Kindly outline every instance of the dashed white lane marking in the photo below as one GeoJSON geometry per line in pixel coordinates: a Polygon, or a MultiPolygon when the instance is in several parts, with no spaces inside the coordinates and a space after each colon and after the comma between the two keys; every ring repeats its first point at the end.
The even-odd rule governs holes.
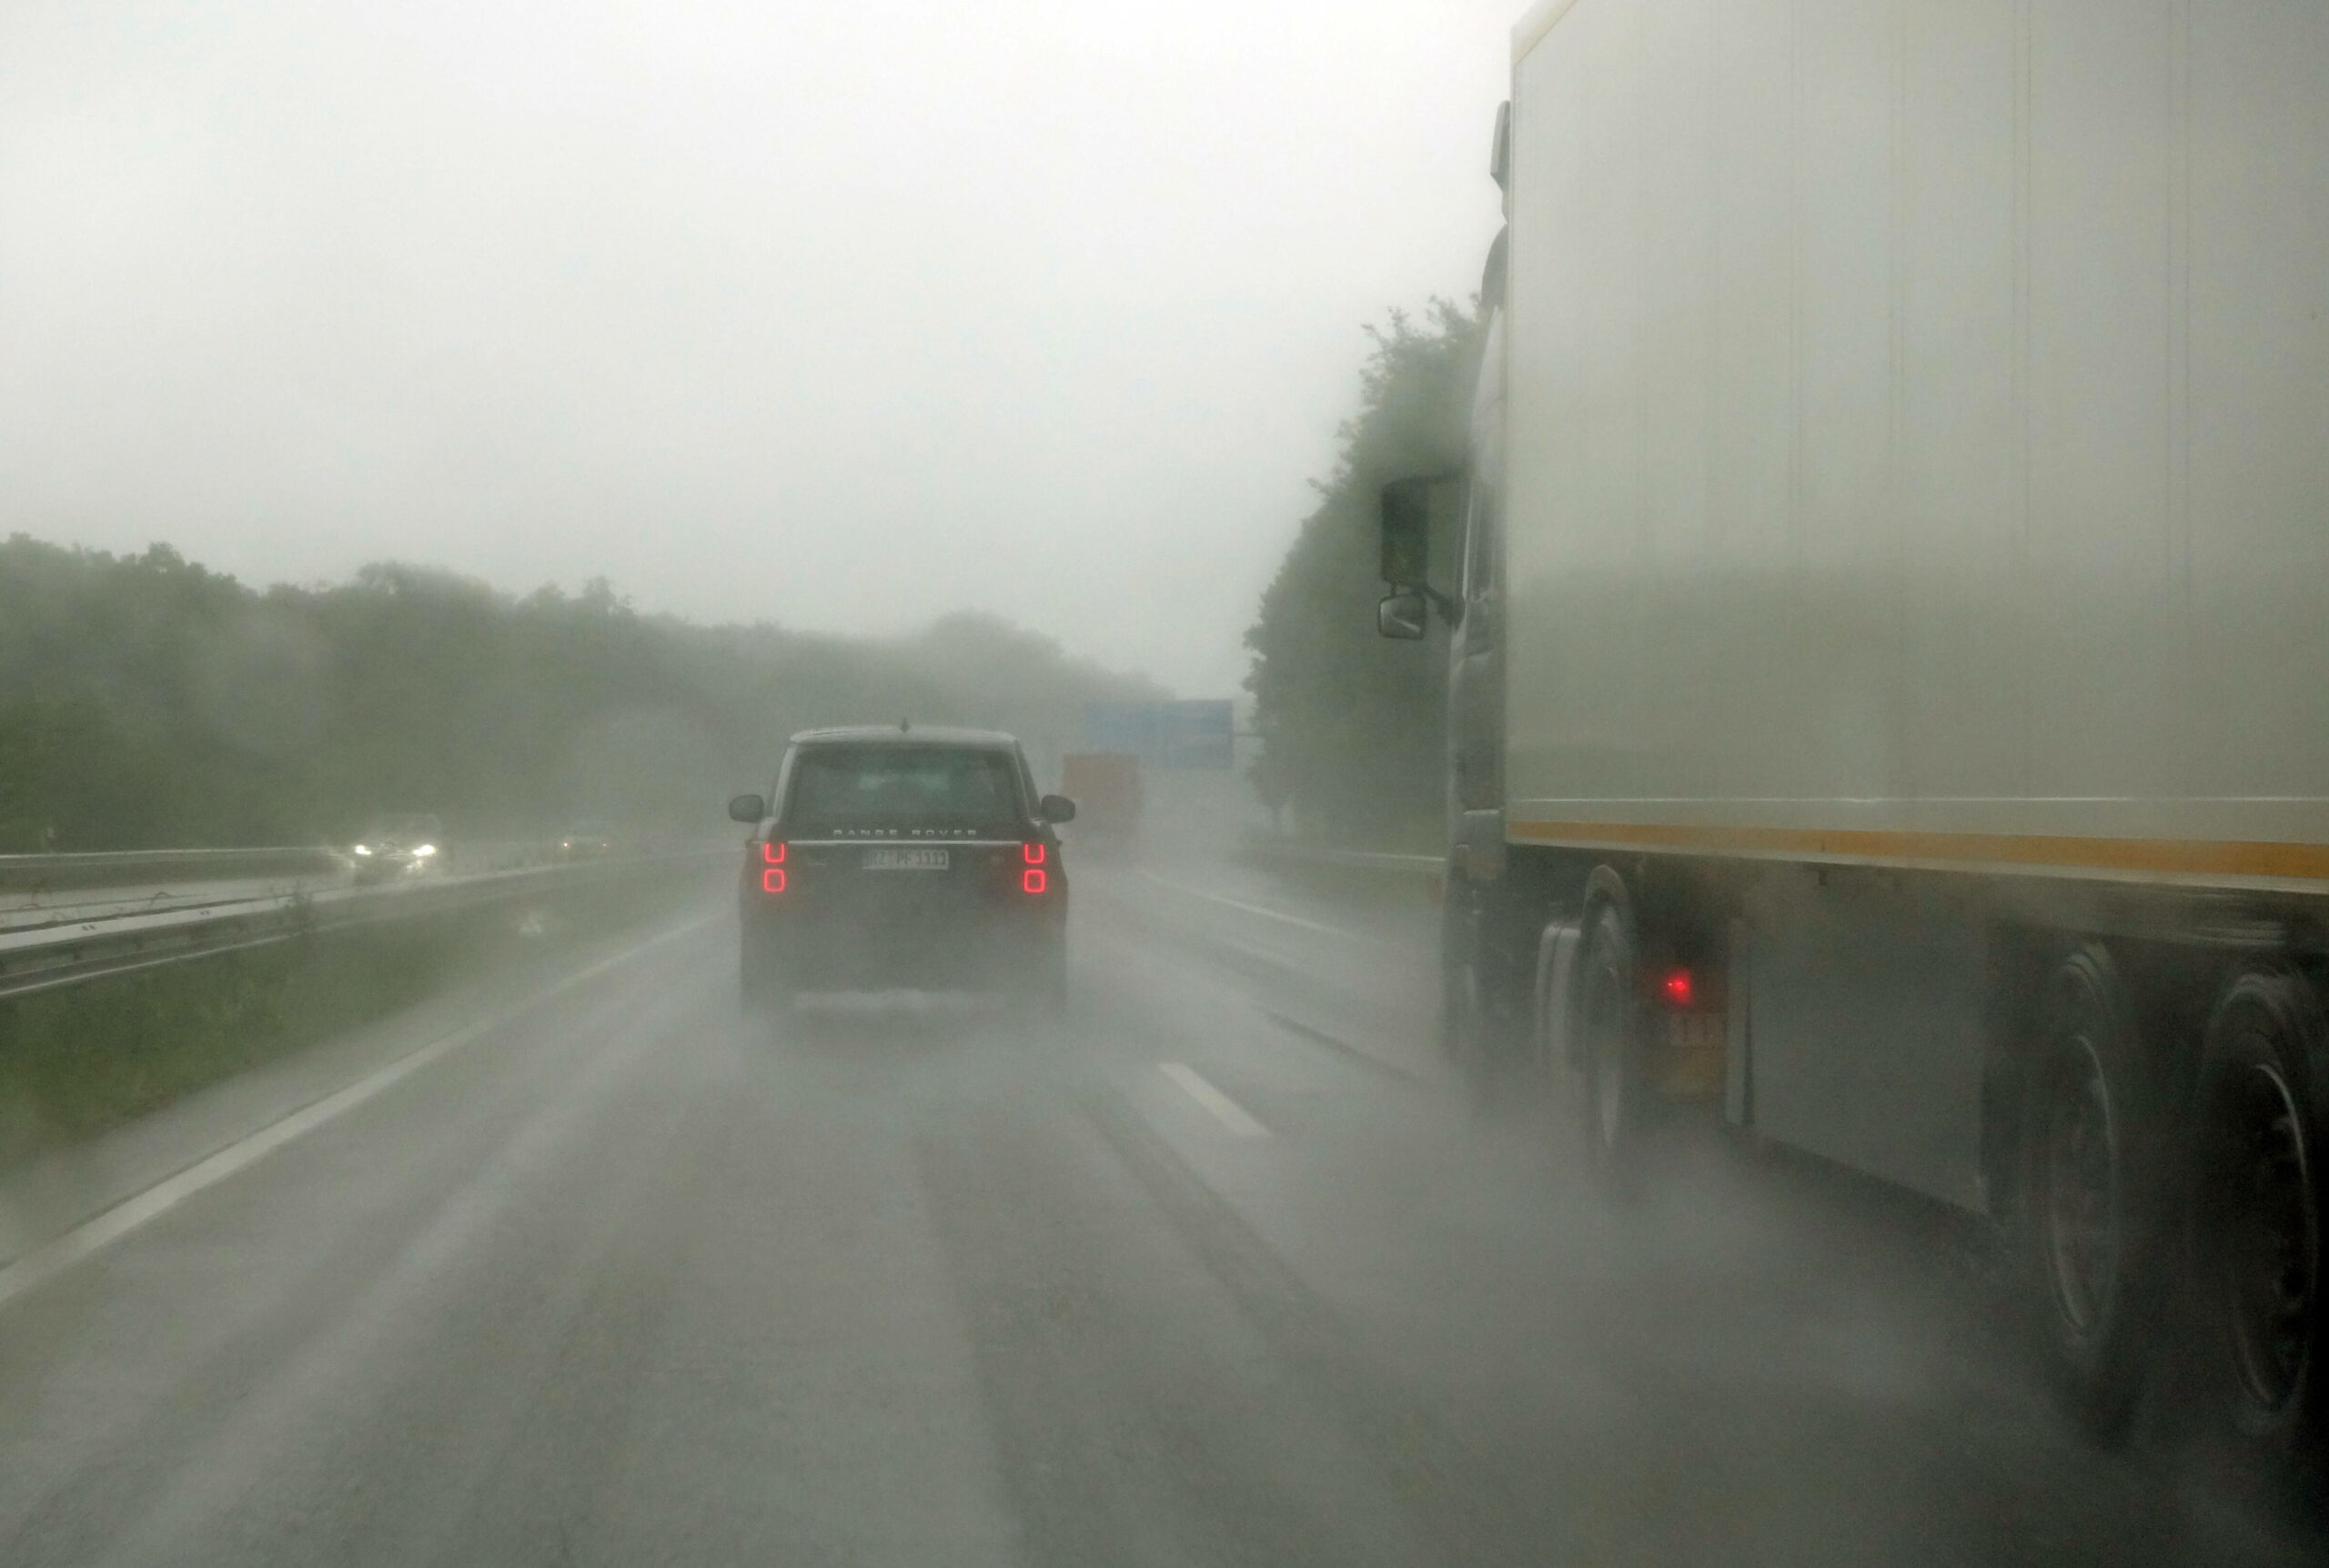
{"type": "Polygon", "coordinates": [[[1200,1105],[1209,1111],[1233,1133],[1241,1137],[1267,1137],[1269,1130],[1188,1065],[1178,1062],[1160,1063],[1162,1071],[1200,1105]]]}
{"type": "Polygon", "coordinates": [[[1356,941],[1379,943],[1381,940],[1336,926],[1197,889],[1143,870],[1138,873],[1143,879],[1179,893],[1303,929],[1356,941]]]}
{"type": "Polygon", "coordinates": [[[551,998],[610,970],[661,944],[712,923],[702,920],[672,929],[561,979],[521,1002],[419,1048],[328,1096],[248,1135],[0,1267],[0,1309],[195,1195],[255,1163],[271,1152],[377,1096],[397,1083],[551,998]]]}

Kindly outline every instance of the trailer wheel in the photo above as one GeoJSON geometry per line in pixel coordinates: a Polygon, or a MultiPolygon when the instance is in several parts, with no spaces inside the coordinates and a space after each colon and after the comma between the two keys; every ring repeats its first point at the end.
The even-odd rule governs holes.
{"type": "Polygon", "coordinates": [[[1639,980],[1632,933],[1623,910],[1612,900],[1593,906],[1586,919],[1573,981],[1575,1046],[1583,1081],[1579,1096],[1588,1166],[1603,1189],[1623,1196],[1638,1185],[1649,1104],[1642,1058],[1639,980]]]}
{"type": "Polygon", "coordinates": [[[2106,950],[2091,945],[2072,952],[2057,969],[2044,993],[2040,1036],[2029,1079],[2027,1231],[2037,1280],[2042,1340],[2074,1412],[2094,1435],[2109,1440],[2123,1433],[2142,1389],[2166,1283],[2166,1173],[2161,1098],[2154,1068],[2134,1023],[2134,1007],[2106,950]]]}
{"type": "Polygon", "coordinates": [[[1443,906],[1441,945],[1441,1033],[1443,1051],[1478,1105],[1484,1108],[1494,1099],[1514,1063],[1508,1000],[1498,989],[1491,955],[1486,952],[1473,897],[1452,883],[1443,906]]]}
{"type": "Polygon", "coordinates": [[[2322,1293],[2324,1097],[2329,1082],[2321,1004],[2311,985],[2293,973],[2253,972],[2239,977],[2226,990],[2211,1019],[2199,1091],[2199,1153],[2194,1210],[2195,1295],[2213,1344],[2215,1373],[2235,1441],[2267,1452],[2284,1455],[2318,1439],[2324,1401],[2322,1293]]]}

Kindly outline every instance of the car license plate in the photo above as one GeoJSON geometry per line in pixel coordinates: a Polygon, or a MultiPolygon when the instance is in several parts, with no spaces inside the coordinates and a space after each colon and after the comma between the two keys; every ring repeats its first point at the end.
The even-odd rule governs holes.
{"type": "Polygon", "coordinates": [[[944,871],[950,868],[950,852],[944,849],[917,848],[878,848],[866,850],[862,869],[871,871],[944,871]]]}

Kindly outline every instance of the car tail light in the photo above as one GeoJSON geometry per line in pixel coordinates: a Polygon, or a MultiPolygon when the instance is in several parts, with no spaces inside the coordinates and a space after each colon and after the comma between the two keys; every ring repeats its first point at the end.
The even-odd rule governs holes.
{"type": "Polygon", "coordinates": [[[1691,1008],[1696,999],[1696,987],[1693,975],[1688,969],[1677,968],[1663,975],[1659,987],[1663,999],[1670,1005],[1678,1009],[1687,1010],[1691,1008]]]}
{"type": "Polygon", "coordinates": [[[762,882],[763,892],[772,894],[782,893],[787,889],[787,872],[781,868],[770,868],[763,870],[762,882]]]}
{"type": "Polygon", "coordinates": [[[1042,842],[1030,841],[1023,844],[1023,859],[1028,866],[1043,866],[1047,860],[1047,847],[1042,842]]]}
{"type": "Polygon", "coordinates": [[[771,840],[763,842],[762,847],[764,863],[770,866],[778,866],[785,863],[787,845],[784,841],[771,840]]]}
{"type": "Polygon", "coordinates": [[[781,840],[769,840],[762,843],[763,870],[761,883],[764,893],[778,894],[784,892],[788,884],[788,875],[782,865],[786,859],[787,844],[781,840]]]}
{"type": "Polygon", "coordinates": [[[1027,894],[1041,894],[1045,891],[1047,884],[1047,874],[1044,869],[1032,867],[1023,871],[1022,887],[1027,894]]]}

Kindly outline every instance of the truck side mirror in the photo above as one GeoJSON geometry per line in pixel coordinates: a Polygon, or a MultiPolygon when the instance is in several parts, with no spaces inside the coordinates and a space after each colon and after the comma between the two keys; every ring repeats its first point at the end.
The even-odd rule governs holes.
{"type": "Polygon", "coordinates": [[[745,794],[732,798],[728,804],[728,814],[735,821],[756,825],[766,816],[766,802],[760,794],[745,794]]]}
{"type": "Polygon", "coordinates": [[[1380,503],[1380,575],[1392,590],[1378,604],[1378,633],[1399,641],[1422,638],[1429,608],[1437,607],[1451,627],[1462,624],[1464,603],[1432,586],[1428,579],[1431,558],[1431,494],[1433,487],[1462,479],[1461,471],[1396,480],[1382,487],[1380,503]]]}
{"type": "Polygon", "coordinates": [[[1420,640],[1426,636],[1427,610],[1425,596],[1419,588],[1400,588],[1383,597],[1378,605],[1377,628],[1379,636],[1395,640],[1420,640]]]}
{"type": "Polygon", "coordinates": [[[1381,537],[1380,570],[1383,580],[1396,588],[1418,588],[1427,580],[1430,544],[1429,523],[1429,496],[1431,478],[1406,478],[1386,485],[1381,493],[1381,537]]]}

